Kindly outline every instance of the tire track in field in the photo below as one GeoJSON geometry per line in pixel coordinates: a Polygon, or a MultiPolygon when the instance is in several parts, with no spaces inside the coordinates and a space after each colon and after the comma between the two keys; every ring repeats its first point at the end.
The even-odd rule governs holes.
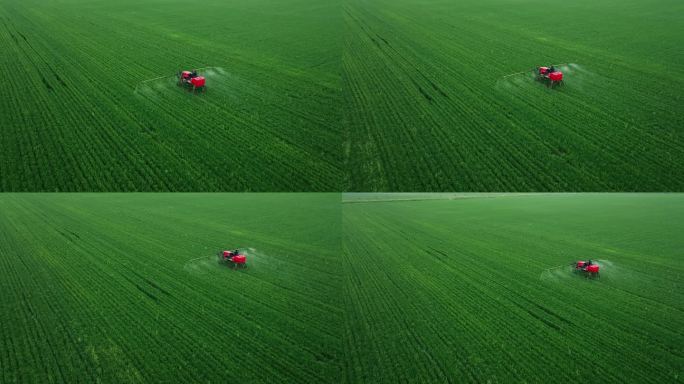
{"type": "MultiPolygon", "coordinates": [[[[400,111],[404,108],[396,102],[399,98],[387,98],[384,102],[390,106],[386,111],[388,116],[400,119],[401,126],[411,128],[410,122],[404,120],[401,114],[397,114],[396,111],[400,111]]],[[[410,143],[409,148],[425,148],[428,144],[421,136],[414,133],[412,129],[401,131],[403,135],[410,134],[406,141],[410,143]]],[[[427,162],[425,158],[418,158],[419,162],[425,164],[420,168],[415,170],[413,173],[418,174],[430,174],[432,175],[439,174],[439,169],[435,167],[434,163],[427,162]]],[[[349,13],[349,9],[346,9],[347,15],[358,24],[367,36],[369,40],[373,41],[372,33],[368,31],[364,25],[360,20],[349,13]]],[[[399,155],[391,152],[384,156],[390,163],[397,163],[403,158],[399,155]]],[[[375,141],[383,143],[381,148],[391,146],[385,135],[376,135],[375,141]]],[[[446,148],[442,148],[432,154],[448,153],[449,152],[446,148]]],[[[372,73],[372,68],[367,68],[361,72],[368,73],[372,73]]],[[[386,88],[385,92],[389,94],[393,94],[392,90],[386,88]]],[[[409,77],[411,81],[416,82],[410,76],[409,77]]],[[[441,141],[434,144],[441,145],[441,141]]],[[[401,177],[398,175],[392,178],[401,177]]],[[[434,125],[434,120],[431,124],[434,125]]],[[[378,81],[382,81],[380,78],[378,81]]],[[[399,78],[399,76],[394,77],[399,78]]]]}
{"type": "MultiPolygon", "coordinates": [[[[106,142],[110,147],[112,142],[110,138],[116,137],[116,135],[110,136],[105,135],[105,130],[98,130],[96,132],[100,134],[100,139],[95,142],[106,142]]],[[[100,114],[92,114],[92,118],[96,119],[97,124],[101,126],[107,126],[107,122],[105,120],[99,119],[100,114]]],[[[86,77],[86,83],[91,84],[97,84],[99,83],[98,79],[86,77]]],[[[71,113],[70,109],[65,106],[64,110],[68,111],[67,116],[79,116],[83,114],[77,114],[75,115],[71,113]]],[[[84,123],[82,124],[78,124],[75,126],[86,126],[93,121],[80,120],[84,123]]],[[[83,69],[79,72],[79,76],[83,76],[87,73],[87,69],[83,69]]],[[[81,152],[87,156],[91,157],[92,152],[86,150],[81,152]]],[[[75,99],[78,104],[84,103],[85,99],[81,98],[79,99],[75,99]]],[[[59,163],[58,158],[50,161],[48,163],[59,163]]],[[[59,153],[58,149],[54,151],[51,150],[47,153],[59,153]]],[[[79,93],[75,92],[70,95],[75,98],[79,93]]],[[[99,89],[105,89],[107,85],[100,85],[99,89]]],[[[50,109],[46,103],[44,109],[50,109]]],[[[82,64],[80,63],[73,65],[79,66],[82,64]]],[[[40,178],[45,180],[49,180],[49,178],[40,178]]],[[[79,121],[79,117],[74,120],[79,121]]],[[[76,137],[80,137],[78,134],[76,137]]]]}
{"type": "MultiPolygon", "coordinates": [[[[462,314],[465,309],[463,306],[455,307],[448,301],[441,300],[440,296],[434,296],[432,300],[439,300],[442,307],[449,308],[450,320],[461,319],[460,324],[460,328],[465,330],[467,329],[471,330],[468,336],[473,336],[484,335],[490,332],[485,329],[478,331],[475,328],[480,328],[477,323],[466,322],[466,319],[462,319],[462,314]]],[[[497,302],[498,300],[490,296],[486,290],[481,290],[475,280],[469,278],[464,274],[459,274],[460,278],[465,278],[469,287],[478,289],[472,290],[458,291],[460,298],[474,307],[481,307],[481,303],[478,299],[483,296],[488,298],[493,302],[497,302]],[[473,292],[479,292],[479,295],[473,295],[473,292]]],[[[434,277],[430,277],[428,281],[424,281],[423,284],[415,288],[418,293],[429,287],[431,291],[446,292],[452,291],[451,287],[438,285],[439,278],[434,277]]],[[[412,261],[408,260],[398,270],[414,275],[421,272],[414,268],[412,261]]],[[[488,341],[485,337],[478,340],[473,338],[472,344],[478,345],[478,350],[487,349],[488,341]]],[[[403,243],[410,244],[412,237],[405,233],[400,236],[403,241],[397,238],[395,244],[403,243]]],[[[495,326],[501,334],[509,334],[503,324],[500,326],[495,326]]],[[[379,230],[383,229],[385,224],[381,221],[371,226],[379,230]]],[[[525,329],[521,328],[512,335],[522,335],[527,333],[525,329]]],[[[439,335],[441,327],[437,324],[432,331],[439,335]]],[[[491,350],[487,353],[482,354],[493,356],[497,354],[496,350],[491,350]]],[[[422,251],[409,248],[417,256],[422,251]]],[[[435,315],[431,314],[430,322],[436,323],[435,315]]],[[[468,353],[464,351],[461,358],[464,358],[468,353]]],[[[515,361],[514,357],[510,356],[510,361],[515,361]]],[[[470,373],[469,369],[464,368],[465,372],[470,373]]],[[[539,356],[543,356],[543,353],[539,352],[539,356]]],[[[477,380],[475,377],[470,380],[477,380]]],[[[424,262],[429,262],[427,258],[424,262]]],[[[497,315],[494,311],[493,315],[497,315]]]]}
{"type": "MultiPolygon", "coordinates": [[[[388,296],[385,300],[375,301],[376,304],[383,303],[384,310],[379,312],[393,313],[393,320],[402,324],[405,329],[409,334],[413,344],[419,346],[419,350],[426,354],[430,364],[425,366],[422,371],[428,373],[435,371],[429,367],[437,363],[433,356],[427,350],[421,339],[411,331],[415,326],[415,324],[408,325],[403,319],[405,314],[392,309],[402,307],[405,311],[407,306],[398,303],[399,297],[390,300],[388,296]]],[[[374,291],[383,291],[387,288],[379,284],[381,279],[393,285],[399,292],[405,291],[392,279],[391,274],[382,273],[382,269],[377,269],[371,270],[369,265],[373,264],[372,255],[379,254],[380,250],[374,247],[362,252],[363,255],[370,256],[364,261],[356,262],[353,264],[364,271],[365,279],[375,282],[374,287],[374,291]]],[[[442,371],[439,377],[433,375],[432,380],[444,380],[449,377],[442,371]]],[[[365,313],[370,314],[378,311],[378,307],[368,308],[365,313]]],[[[408,354],[405,358],[409,360],[414,364],[418,362],[408,354]]],[[[406,344],[406,351],[413,350],[417,350],[410,344],[406,344]]],[[[381,352],[384,348],[380,345],[377,350],[381,352]]],[[[403,297],[409,297],[411,294],[404,293],[403,297]]],[[[355,254],[354,257],[358,257],[362,254],[355,254]]]]}
{"type": "MultiPolygon", "coordinates": [[[[29,318],[34,320],[23,324],[34,324],[32,339],[44,342],[49,351],[33,354],[34,362],[45,362],[45,356],[52,356],[53,364],[62,380],[67,380],[67,372],[77,372],[76,368],[72,366],[73,362],[57,356],[58,352],[64,350],[65,346],[56,347],[52,342],[53,338],[68,339],[73,343],[75,339],[69,335],[57,335],[53,331],[69,329],[66,321],[69,316],[65,309],[56,305],[60,301],[53,297],[53,291],[60,292],[61,282],[54,278],[52,274],[46,272],[45,264],[35,259],[36,253],[43,257],[48,257],[44,250],[30,246],[30,252],[23,251],[30,242],[30,237],[25,235],[32,232],[16,221],[8,222],[15,230],[17,236],[10,241],[10,246],[20,252],[17,259],[25,268],[25,272],[21,275],[32,276],[33,287],[25,286],[22,279],[17,277],[11,285],[15,288],[9,291],[16,291],[15,287],[22,287],[18,291],[22,293],[24,306],[29,312],[24,312],[24,319],[29,318]],[[50,282],[51,290],[40,290],[34,289],[48,281],[50,282]],[[52,321],[47,325],[43,322],[52,321]]],[[[23,214],[28,212],[23,209],[16,210],[20,205],[14,205],[12,213],[18,212],[23,214]]],[[[77,353],[81,363],[83,355],[77,353]]],[[[93,371],[86,369],[91,376],[93,371]]],[[[27,328],[26,334],[30,333],[27,328]]]]}
{"type": "MultiPolygon", "coordinates": [[[[120,316],[115,319],[121,318],[122,321],[118,322],[114,322],[109,319],[106,322],[106,329],[116,329],[123,326],[125,330],[126,324],[135,324],[140,323],[136,317],[129,317],[125,319],[120,316]]],[[[99,279],[93,280],[88,286],[99,286],[100,281],[108,281],[112,277],[108,275],[104,275],[99,279]]],[[[138,372],[145,363],[132,355],[129,355],[129,360],[137,365],[138,372]]],[[[112,293],[107,301],[111,303],[116,303],[117,301],[112,293]]],[[[127,305],[134,306],[141,304],[134,300],[127,305]]],[[[118,345],[125,345],[126,341],[123,338],[118,341],[118,345]]],[[[102,253],[100,255],[115,254],[116,250],[112,248],[112,251],[107,253],[102,253]]],[[[129,311],[122,309],[121,313],[128,314],[129,311]]],[[[84,247],[83,254],[90,253],[84,247]]],[[[159,348],[162,348],[161,344],[157,344],[159,348]]],[[[141,337],[140,340],[145,340],[145,337],[141,337]]],[[[145,324],[140,324],[143,329],[145,324]]],[[[105,260],[105,256],[100,259],[105,260]]],[[[191,339],[186,342],[191,343],[191,339]]],[[[181,359],[181,355],[176,358],[181,359]]],[[[100,332],[106,332],[104,329],[100,332]]],[[[40,215],[44,215],[43,213],[39,213],[40,215]]],[[[208,369],[210,367],[204,367],[208,369]]]]}
{"type": "MultiPolygon", "coordinates": [[[[389,105],[386,111],[390,111],[385,115],[400,119],[401,125],[410,129],[399,132],[404,135],[408,135],[405,141],[409,145],[404,145],[402,149],[402,153],[413,148],[425,148],[428,144],[423,140],[421,136],[416,134],[415,129],[411,129],[411,124],[407,121],[403,119],[402,115],[392,111],[402,110],[404,108],[395,102],[395,99],[388,98],[383,102],[389,105]]],[[[440,169],[435,167],[436,162],[428,162],[425,158],[421,157],[414,163],[414,167],[419,167],[412,172],[415,174],[430,174],[434,175],[440,173],[440,169]]],[[[387,159],[388,162],[394,163],[401,162],[403,158],[401,153],[390,151],[380,157],[387,159]]],[[[391,148],[392,146],[388,140],[387,135],[375,134],[374,142],[383,143],[379,148],[384,151],[384,148],[391,148]]],[[[448,149],[440,149],[432,154],[437,155],[441,153],[448,153],[448,149]]],[[[372,69],[369,68],[362,71],[364,74],[372,73],[372,69]]],[[[395,179],[401,177],[398,175],[387,179],[395,179]]],[[[387,90],[388,95],[393,93],[387,90]]],[[[442,145],[438,141],[436,145],[442,145]]],[[[378,126],[376,122],[373,126],[378,126]]]]}

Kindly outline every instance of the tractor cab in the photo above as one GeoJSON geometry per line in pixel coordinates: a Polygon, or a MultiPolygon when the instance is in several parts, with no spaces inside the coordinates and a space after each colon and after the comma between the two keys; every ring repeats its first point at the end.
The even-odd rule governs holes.
{"type": "Polygon", "coordinates": [[[195,88],[202,89],[204,88],[206,81],[204,77],[202,76],[195,76],[190,79],[190,82],[195,88]]]}

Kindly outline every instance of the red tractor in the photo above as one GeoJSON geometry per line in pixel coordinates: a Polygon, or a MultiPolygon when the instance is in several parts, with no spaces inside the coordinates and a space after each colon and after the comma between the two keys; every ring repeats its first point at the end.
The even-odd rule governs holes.
{"type": "Polygon", "coordinates": [[[545,83],[547,86],[552,87],[558,86],[563,84],[563,73],[556,69],[553,65],[549,67],[544,66],[536,68],[536,79],[541,82],[545,83]]]}
{"type": "Polygon", "coordinates": [[[177,73],[178,83],[177,81],[178,86],[183,87],[194,92],[206,92],[206,80],[204,76],[200,76],[196,70],[190,71],[184,70],[177,73]]]}
{"type": "Polygon", "coordinates": [[[246,256],[237,249],[233,250],[225,250],[220,253],[221,261],[228,263],[232,263],[229,265],[233,268],[246,268],[246,256]]]}
{"type": "Polygon", "coordinates": [[[583,274],[587,277],[596,278],[600,277],[599,272],[600,266],[590,260],[586,261],[580,260],[575,263],[575,271],[583,274]]]}

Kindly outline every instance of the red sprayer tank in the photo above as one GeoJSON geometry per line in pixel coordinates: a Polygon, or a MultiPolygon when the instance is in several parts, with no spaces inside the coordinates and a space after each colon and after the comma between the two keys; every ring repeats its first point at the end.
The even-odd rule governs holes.
{"type": "Polygon", "coordinates": [[[205,86],[205,77],[201,76],[198,76],[191,79],[191,83],[197,88],[205,86]]]}
{"type": "Polygon", "coordinates": [[[237,256],[233,256],[232,260],[234,263],[241,264],[245,264],[246,262],[246,256],[244,255],[235,255],[237,256]]]}
{"type": "Polygon", "coordinates": [[[549,74],[549,79],[552,81],[560,81],[563,79],[563,75],[562,72],[560,72],[556,71],[549,74]]]}
{"type": "Polygon", "coordinates": [[[586,267],[586,271],[590,273],[598,273],[599,271],[599,265],[597,264],[593,264],[586,267]]]}

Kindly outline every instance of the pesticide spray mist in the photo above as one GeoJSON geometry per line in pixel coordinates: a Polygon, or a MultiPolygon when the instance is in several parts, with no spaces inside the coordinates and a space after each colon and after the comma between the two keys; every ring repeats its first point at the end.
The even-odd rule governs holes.
{"type": "MultiPolygon", "coordinates": [[[[528,85],[533,84],[536,76],[534,67],[533,69],[510,73],[499,78],[496,83],[496,88],[509,91],[510,90],[528,85]]],[[[555,64],[556,69],[564,73],[564,79],[571,80],[574,88],[581,87],[584,76],[589,76],[592,74],[585,68],[576,63],[555,64]]]]}
{"type": "MultiPolygon", "coordinates": [[[[219,251],[210,255],[206,255],[193,258],[185,262],[183,266],[183,270],[192,274],[206,274],[213,270],[222,266],[220,251],[219,251]]],[[[259,265],[264,263],[268,259],[268,255],[252,247],[246,248],[239,248],[241,254],[244,254],[247,258],[247,268],[252,269],[259,265]]]]}
{"type": "Polygon", "coordinates": [[[185,262],[183,266],[183,270],[189,273],[194,274],[205,274],[209,272],[212,268],[215,268],[218,261],[217,255],[212,255],[210,256],[202,256],[195,258],[189,260],[185,262]]]}
{"type": "MultiPolygon", "coordinates": [[[[577,277],[574,263],[572,264],[556,266],[545,269],[540,272],[539,281],[560,282],[568,279],[577,277]]],[[[592,261],[600,267],[600,278],[605,280],[606,277],[611,276],[615,276],[617,271],[613,262],[605,259],[597,259],[592,261]]]]}
{"type": "MultiPolygon", "coordinates": [[[[147,98],[155,98],[155,92],[163,92],[174,88],[177,84],[176,72],[171,74],[158,76],[143,80],[136,84],[133,90],[134,95],[139,96],[143,96],[147,98]]],[[[215,66],[208,66],[196,68],[200,73],[199,74],[206,77],[208,79],[217,79],[227,75],[226,71],[223,67],[215,66]]]]}

